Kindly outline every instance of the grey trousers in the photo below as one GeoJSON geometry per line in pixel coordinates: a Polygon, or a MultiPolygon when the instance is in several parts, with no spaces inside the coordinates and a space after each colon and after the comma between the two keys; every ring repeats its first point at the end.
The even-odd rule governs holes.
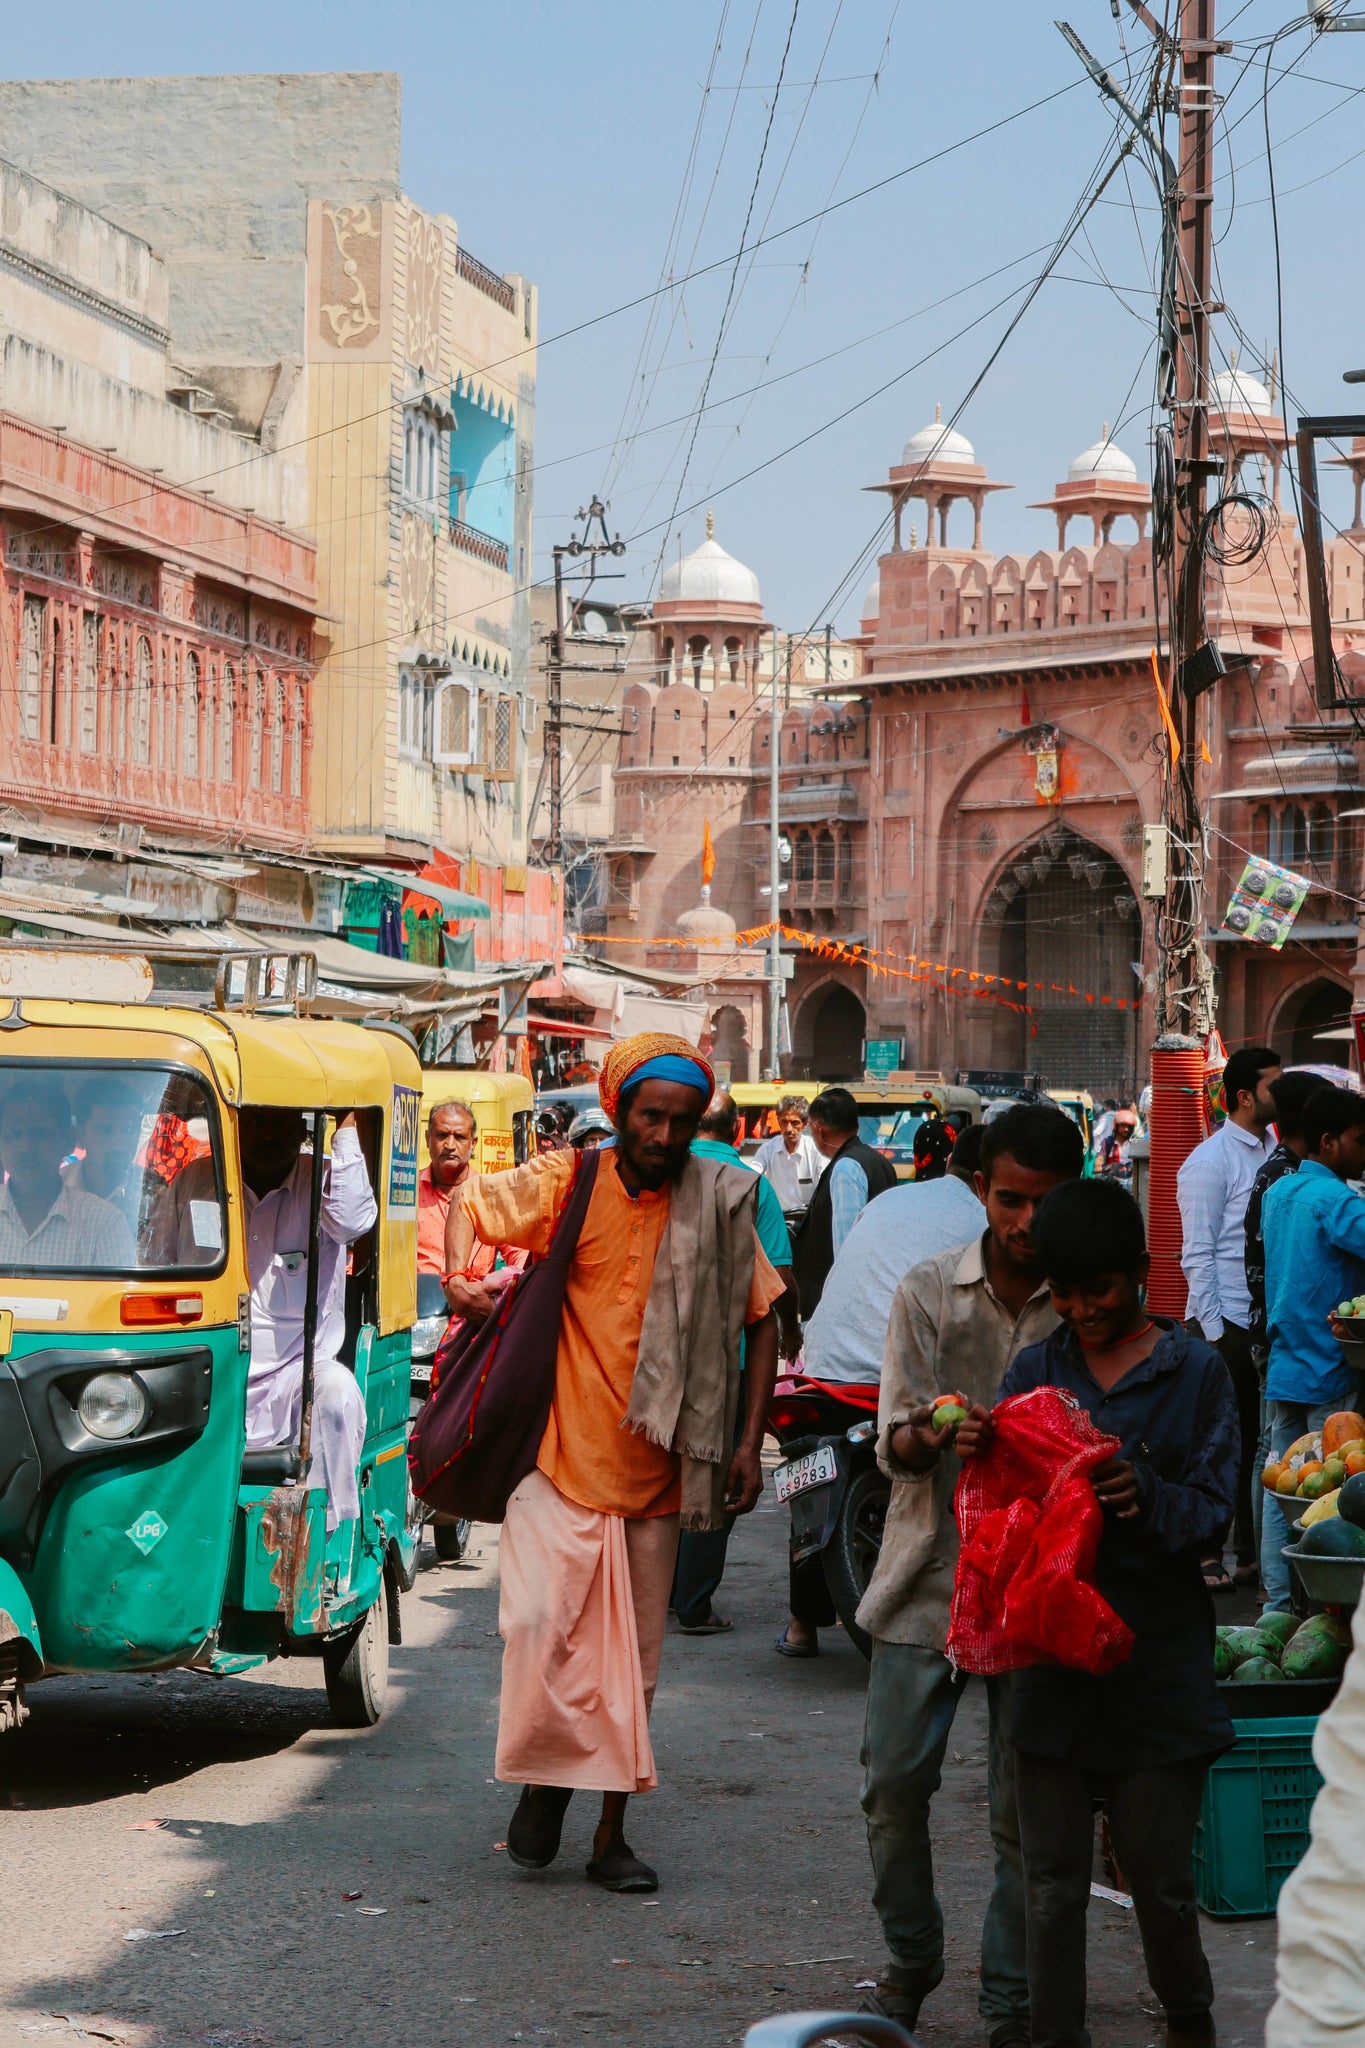
{"type": "MultiPolygon", "coordinates": [[[[865,1777],[861,1796],[874,1875],[874,1904],[882,1926],[895,1981],[922,1994],[933,1989],[943,1977],[943,1914],[935,1892],[929,1818],[957,1706],[967,1681],[939,1652],[876,1640],[873,1650],[862,1755],[865,1777]]],[[[979,2010],[988,2023],[1028,2016],[1023,1876],[1015,1802],[1013,1752],[1008,1740],[1009,1679],[986,1680],[990,1720],[988,1763],[989,1824],[995,1851],[994,1883],[982,1931],[979,2010]]]]}

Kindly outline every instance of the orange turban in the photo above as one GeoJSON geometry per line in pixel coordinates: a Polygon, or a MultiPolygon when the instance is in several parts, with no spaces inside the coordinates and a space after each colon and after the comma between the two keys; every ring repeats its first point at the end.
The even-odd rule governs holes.
{"type": "Polygon", "coordinates": [[[614,1124],[621,1095],[631,1084],[654,1077],[693,1087],[703,1093],[703,1108],[710,1099],[716,1084],[711,1066],[685,1038],[667,1033],[642,1033],[614,1045],[606,1056],[598,1079],[599,1099],[606,1114],[614,1124]]]}

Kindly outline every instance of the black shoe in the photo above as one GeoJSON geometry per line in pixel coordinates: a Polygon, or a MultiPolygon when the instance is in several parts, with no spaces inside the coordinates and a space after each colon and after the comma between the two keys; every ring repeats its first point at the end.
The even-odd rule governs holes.
{"type": "Polygon", "coordinates": [[[865,1994],[857,2009],[895,2021],[909,2033],[915,2026],[926,1991],[898,1982],[888,1973],[879,1979],[874,1990],[865,1994]]]}
{"type": "Polygon", "coordinates": [[[1212,2012],[1206,2011],[1166,2016],[1166,2048],[1215,2048],[1216,2032],[1212,2012]]]}
{"type": "Polygon", "coordinates": [[[1027,2016],[1017,2016],[990,2023],[987,2034],[987,2048],[1030,2048],[1031,2036],[1030,2025],[1027,2016]]]}
{"type": "Polygon", "coordinates": [[[548,1867],[558,1854],[564,1817],[572,1795],[571,1789],[526,1785],[508,1827],[507,1849],[510,1860],[522,1869],[542,1869],[548,1867]]]}

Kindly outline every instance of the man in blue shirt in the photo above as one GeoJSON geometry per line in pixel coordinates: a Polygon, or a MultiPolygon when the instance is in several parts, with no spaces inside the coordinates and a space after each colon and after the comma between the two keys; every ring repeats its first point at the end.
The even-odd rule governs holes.
{"type": "MultiPolygon", "coordinates": [[[[1266,1392],[1270,1409],[1271,1457],[1278,1457],[1299,1437],[1341,1409],[1360,1406],[1362,1382],[1333,1333],[1329,1319],[1341,1302],[1365,1290],[1365,1203],[1345,1182],[1365,1173],[1365,1096],[1325,1086],[1303,1109],[1300,1127],[1305,1156],[1298,1172],[1280,1179],[1266,1192],[1262,1209],[1267,1333],[1270,1345],[1266,1392]]],[[[1288,1540],[1288,1525],[1278,1505],[1266,1498],[1262,1531],[1262,1574],[1269,1609],[1288,1610],[1290,1600],[1289,1574],[1281,1553],[1288,1540]]]]}
{"type": "MultiPolygon", "coordinates": [[[[711,1599],[721,1583],[733,1516],[721,1530],[685,1531],[680,1539],[674,1582],[672,1603],[682,1634],[704,1636],[729,1632],[732,1623],[714,1610],[711,1599]]],[[[793,1358],[800,1348],[790,1239],[780,1200],[768,1177],[759,1174],[755,1229],[765,1255],[787,1285],[787,1293],[775,1304],[783,1356],[793,1358]]],[[[714,1094],[690,1149],[698,1155],[732,1165],[746,1172],[753,1171],[735,1147],[741,1115],[731,1093],[721,1089],[714,1094]]],[[[741,1396],[737,1414],[742,1419],[745,1405],[741,1396]]]]}

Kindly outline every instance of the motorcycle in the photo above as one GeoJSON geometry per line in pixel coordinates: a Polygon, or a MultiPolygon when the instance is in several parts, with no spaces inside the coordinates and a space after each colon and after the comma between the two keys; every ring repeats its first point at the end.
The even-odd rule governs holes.
{"type": "Polygon", "coordinates": [[[871,1659],[871,1638],[857,1625],[856,1614],[879,1557],[892,1485],[876,1463],[878,1386],[874,1383],[823,1382],[794,1374],[778,1381],[769,1410],[769,1426],[784,1454],[773,1475],[777,1500],[791,1510],[790,1556],[794,1567],[818,1559],[838,1620],[864,1657],[871,1659]]]}
{"type": "MultiPolygon", "coordinates": [[[[430,1396],[433,1360],[451,1316],[439,1274],[419,1273],[417,1277],[417,1318],[410,1333],[412,1351],[410,1421],[415,1419],[430,1396]]],[[[467,1554],[472,1522],[428,1509],[413,1493],[409,1479],[409,1519],[419,1546],[423,1529],[429,1530],[437,1558],[445,1562],[458,1562],[467,1554]]]]}

